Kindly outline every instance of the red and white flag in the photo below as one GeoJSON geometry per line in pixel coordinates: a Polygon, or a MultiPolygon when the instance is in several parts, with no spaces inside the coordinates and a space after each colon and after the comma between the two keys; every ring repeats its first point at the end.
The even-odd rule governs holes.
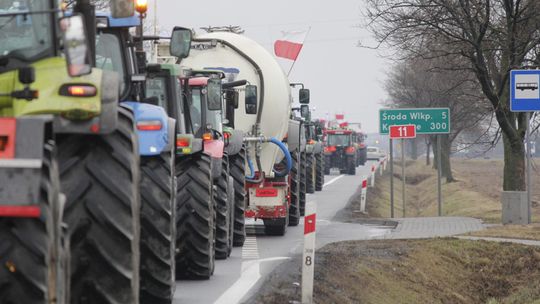
{"type": "Polygon", "coordinates": [[[344,114],[335,114],[335,119],[338,120],[343,120],[345,116],[344,114]]]}
{"type": "Polygon", "coordinates": [[[274,43],[274,52],[277,57],[285,58],[291,60],[296,61],[302,49],[308,30],[302,31],[283,31],[283,37],[274,43]]]}

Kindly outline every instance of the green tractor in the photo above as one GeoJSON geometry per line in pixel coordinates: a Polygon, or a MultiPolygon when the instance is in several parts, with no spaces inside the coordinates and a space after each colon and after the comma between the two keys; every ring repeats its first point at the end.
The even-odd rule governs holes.
{"type": "MultiPolygon", "coordinates": [[[[117,73],[94,68],[95,30],[94,8],[88,0],[74,1],[73,11],[68,14],[60,9],[54,0],[0,1],[0,18],[2,26],[0,41],[0,237],[0,267],[0,303],[138,303],[139,291],[139,242],[140,220],[138,142],[133,115],[129,109],[119,106],[119,77],[117,73]]],[[[134,2],[128,0],[111,1],[112,14],[118,17],[133,16],[134,2]]]]}

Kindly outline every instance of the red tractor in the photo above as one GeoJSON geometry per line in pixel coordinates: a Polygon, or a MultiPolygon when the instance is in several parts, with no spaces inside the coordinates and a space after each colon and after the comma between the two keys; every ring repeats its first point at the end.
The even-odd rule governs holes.
{"type": "Polygon", "coordinates": [[[325,174],[330,174],[330,170],[333,168],[338,168],[341,173],[345,173],[351,175],[356,175],[357,155],[357,148],[355,143],[356,139],[356,133],[352,130],[339,128],[341,129],[329,129],[325,130],[325,136],[326,138],[324,151],[325,159],[325,174]]]}

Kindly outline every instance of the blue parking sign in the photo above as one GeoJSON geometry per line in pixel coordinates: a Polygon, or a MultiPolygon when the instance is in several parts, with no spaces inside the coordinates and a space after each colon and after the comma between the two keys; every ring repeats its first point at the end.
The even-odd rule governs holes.
{"type": "Polygon", "coordinates": [[[540,70],[512,70],[510,74],[510,108],[512,112],[521,112],[540,111],[540,70]]]}

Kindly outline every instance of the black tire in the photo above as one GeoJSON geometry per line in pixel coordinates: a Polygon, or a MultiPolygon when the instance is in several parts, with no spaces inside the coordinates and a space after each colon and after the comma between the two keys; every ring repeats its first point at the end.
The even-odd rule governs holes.
{"type": "Polygon", "coordinates": [[[226,259],[230,253],[229,243],[230,235],[229,237],[230,219],[230,209],[233,207],[229,205],[229,195],[233,195],[233,193],[229,193],[229,185],[228,181],[229,173],[229,166],[228,157],[224,154],[222,161],[222,165],[220,178],[213,183],[217,186],[216,197],[216,232],[215,255],[215,259],[226,259]]]}
{"type": "Polygon", "coordinates": [[[213,186],[211,174],[211,161],[209,156],[203,153],[199,153],[190,157],[183,157],[178,159],[176,165],[177,183],[176,212],[177,240],[176,271],[177,278],[201,279],[209,279],[213,272],[215,260],[214,221],[215,216],[213,186]]]}
{"type": "Polygon", "coordinates": [[[106,135],[66,135],[58,138],[61,188],[67,199],[65,214],[70,237],[71,261],[71,303],[137,303],[139,299],[139,258],[140,216],[138,139],[135,132],[132,114],[127,110],[119,107],[117,128],[111,133],[106,135]]]}
{"type": "Polygon", "coordinates": [[[140,277],[140,304],[158,304],[172,303],[175,287],[175,252],[176,228],[174,218],[175,213],[174,202],[175,191],[173,163],[173,157],[171,152],[165,152],[158,156],[141,158],[141,182],[140,186],[141,198],[140,277]]]}
{"type": "Polygon", "coordinates": [[[228,208],[229,214],[229,236],[228,245],[229,243],[228,250],[228,256],[230,256],[232,252],[232,250],[234,246],[233,242],[234,234],[234,208],[235,204],[234,197],[234,180],[231,175],[228,178],[228,193],[229,193],[233,194],[228,196],[229,204],[229,210],[228,208]]]}
{"type": "Polygon", "coordinates": [[[244,146],[238,154],[229,156],[229,161],[230,175],[234,180],[234,222],[233,245],[236,247],[243,246],[246,237],[245,222],[246,197],[245,184],[245,162],[246,152],[244,146]]]}
{"type": "Polygon", "coordinates": [[[300,216],[304,216],[305,212],[306,196],[306,182],[307,178],[306,177],[307,173],[306,158],[306,154],[302,151],[300,158],[300,179],[299,200],[299,204],[300,216]]]}
{"type": "Polygon", "coordinates": [[[45,144],[41,173],[39,206],[42,214],[39,218],[0,218],[0,303],[7,304],[26,304],[69,303],[60,293],[66,290],[64,269],[57,267],[59,262],[65,264],[62,258],[63,252],[61,241],[61,219],[62,209],[59,192],[60,186],[57,165],[52,144],[45,144]]]}
{"type": "Polygon", "coordinates": [[[315,190],[318,191],[322,191],[324,183],[324,176],[325,178],[324,169],[324,157],[321,153],[317,153],[316,155],[315,153],[316,171],[316,177],[315,190]]]}
{"type": "Polygon", "coordinates": [[[289,226],[297,226],[300,220],[299,199],[299,190],[300,190],[298,173],[300,165],[298,161],[298,152],[294,150],[291,154],[293,162],[290,175],[291,175],[291,182],[290,189],[291,193],[290,195],[291,203],[289,207],[289,226]]]}
{"type": "Polygon", "coordinates": [[[330,156],[324,156],[324,173],[325,175],[329,175],[330,173],[330,166],[331,160],[330,156]]]}
{"type": "Polygon", "coordinates": [[[347,162],[347,168],[346,173],[349,175],[354,175],[356,174],[356,170],[355,159],[354,157],[348,157],[347,162]]]}
{"type": "Polygon", "coordinates": [[[265,219],[263,220],[264,224],[265,234],[271,236],[281,236],[285,235],[287,229],[288,223],[288,218],[281,218],[279,219],[265,219]]]}
{"type": "Polygon", "coordinates": [[[311,194],[315,193],[315,178],[316,180],[315,171],[315,157],[313,153],[311,154],[306,155],[306,192],[311,194]]]}

